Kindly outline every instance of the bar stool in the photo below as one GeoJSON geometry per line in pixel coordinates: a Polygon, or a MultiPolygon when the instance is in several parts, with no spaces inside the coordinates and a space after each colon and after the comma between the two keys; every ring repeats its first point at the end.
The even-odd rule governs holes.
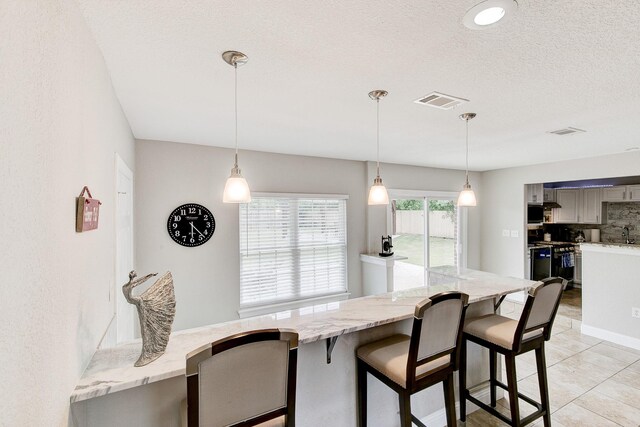
{"type": "Polygon", "coordinates": [[[543,416],[544,427],[550,427],[551,417],[550,417],[544,342],[550,339],[551,331],[564,286],[564,280],[560,278],[549,278],[530,290],[521,317],[518,321],[495,314],[491,314],[469,319],[465,322],[462,342],[459,378],[460,386],[460,420],[464,422],[466,418],[466,400],[470,401],[511,426],[517,427],[526,425],[543,416]],[[490,407],[472,396],[466,386],[466,361],[467,341],[473,342],[489,349],[490,379],[490,407]],[[518,392],[515,357],[535,349],[541,403],[539,403],[518,392]],[[508,392],[511,419],[496,410],[496,385],[508,392]],[[496,379],[497,361],[497,353],[504,355],[507,374],[507,386],[496,379]],[[520,420],[518,397],[536,407],[537,411],[520,420]]]}
{"type": "Polygon", "coordinates": [[[295,427],[295,405],[298,334],[292,331],[277,329],[266,329],[237,334],[214,342],[192,352],[187,355],[186,367],[187,389],[187,415],[189,427],[203,426],[212,427],[286,426],[295,427]]]}
{"type": "Polygon", "coordinates": [[[463,323],[468,301],[468,295],[458,292],[443,292],[423,301],[416,305],[411,336],[399,334],[357,348],[358,418],[358,426],[367,427],[367,371],[398,393],[401,427],[410,427],[413,422],[421,427],[426,427],[420,420],[411,414],[410,399],[411,395],[437,383],[443,382],[447,422],[448,427],[455,426],[456,420],[453,372],[457,369],[459,358],[458,348],[461,340],[463,323]]]}

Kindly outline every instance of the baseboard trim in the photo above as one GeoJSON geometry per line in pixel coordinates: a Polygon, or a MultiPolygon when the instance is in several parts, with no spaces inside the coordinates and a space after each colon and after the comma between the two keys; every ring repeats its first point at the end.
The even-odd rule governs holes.
{"type": "MultiPolygon", "coordinates": [[[[445,426],[447,425],[445,408],[443,408],[420,419],[426,426],[445,426]]],[[[475,397],[484,403],[489,404],[490,402],[490,391],[488,386],[487,388],[474,394],[475,397]]],[[[467,402],[467,416],[480,408],[476,405],[468,401],[467,402]]],[[[456,415],[458,419],[460,413],[459,402],[456,402],[456,415]]],[[[500,389],[498,389],[499,398],[501,398],[500,389]]]]}
{"type": "Polygon", "coordinates": [[[583,323],[581,327],[581,332],[582,334],[609,341],[613,343],[625,346],[633,349],[640,350],[640,339],[635,338],[587,325],[583,323]]]}

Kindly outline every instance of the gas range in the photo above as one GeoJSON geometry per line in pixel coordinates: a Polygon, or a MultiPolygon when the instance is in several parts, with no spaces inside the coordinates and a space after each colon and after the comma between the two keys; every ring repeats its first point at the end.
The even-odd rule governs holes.
{"type": "Polygon", "coordinates": [[[533,246],[539,247],[542,246],[550,246],[554,248],[554,249],[563,248],[574,248],[579,245],[576,243],[567,242],[555,241],[538,241],[533,243],[533,246]]]}

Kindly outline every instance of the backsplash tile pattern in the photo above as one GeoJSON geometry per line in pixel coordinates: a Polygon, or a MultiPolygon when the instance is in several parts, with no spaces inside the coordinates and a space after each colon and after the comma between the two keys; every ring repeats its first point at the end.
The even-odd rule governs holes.
{"type": "Polygon", "coordinates": [[[640,202],[627,202],[617,203],[609,202],[603,204],[607,214],[606,219],[606,224],[597,225],[579,224],[569,224],[545,226],[545,231],[549,226],[549,230],[553,230],[557,232],[562,228],[568,228],[571,233],[571,241],[574,241],[578,231],[588,229],[599,228],[601,233],[600,240],[603,242],[623,243],[622,231],[625,226],[629,227],[630,233],[630,238],[640,243],[640,202]]]}

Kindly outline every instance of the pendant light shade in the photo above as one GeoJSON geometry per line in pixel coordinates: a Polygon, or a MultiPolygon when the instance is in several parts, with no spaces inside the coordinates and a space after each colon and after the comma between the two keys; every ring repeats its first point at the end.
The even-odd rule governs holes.
{"type": "Polygon", "coordinates": [[[476,197],[474,192],[469,184],[465,184],[464,188],[460,193],[458,199],[458,206],[470,206],[472,207],[477,205],[476,197]]]}
{"type": "Polygon", "coordinates": [[[466,179],[464,184],[463,189],[460,193],[458,199],[458,206],[463,206],[472,207],[477,205],[477,202],[475,194],[471,187],[469,182],[468,165],[468,121],[476,117],[476,113],[464,113],[458,117],[466,122],[466,166],[465,175],[466,179]]]}
{"type": "Polygon", "coordinates": [[[377,175],[372,186],[370,188],[368,200],[368,205],[389,205],[389,199],[387,191],[380,176],[379,151],[379,104],[380,98],[387,96],[388,92],[384,90],[374,90],[369,93],[370,98],[376,101],[377,115],[377,175]]]}
{"type": "Polygon", "coordinates": [[[389,199],[387,191],[383,183],[381,178],[378,176],[374,179],[374,183],[371,187],[369,192],[368,203],[370,205],[389,205],[389,199]]]}
{"type": "Polygon", "coordinates": [[[222,54],[223,60],[234,67],[235,87],[234,95],[235,101],[235,149],[234,166],[231,170],[231,173],[225,184],[223,199],[223,203],[247,203],[251,201],[251,193],[247,181],[242,177],[240,169],[238,165],[238,124],[237,95],[237,67],[246,63],[248,60],[247,56],[238,51],[227,51],[222,54]]]}
{"type": "Polygon", "coordinates": [[[232,168],[230,177],[226,180],[223,196],[223,203],[247,203],[251,201],[251,196],[249,187],[246,179],[242,177],[240,169],[237,166],[237,160],[236,163],[236,167],[232,168]]]}

